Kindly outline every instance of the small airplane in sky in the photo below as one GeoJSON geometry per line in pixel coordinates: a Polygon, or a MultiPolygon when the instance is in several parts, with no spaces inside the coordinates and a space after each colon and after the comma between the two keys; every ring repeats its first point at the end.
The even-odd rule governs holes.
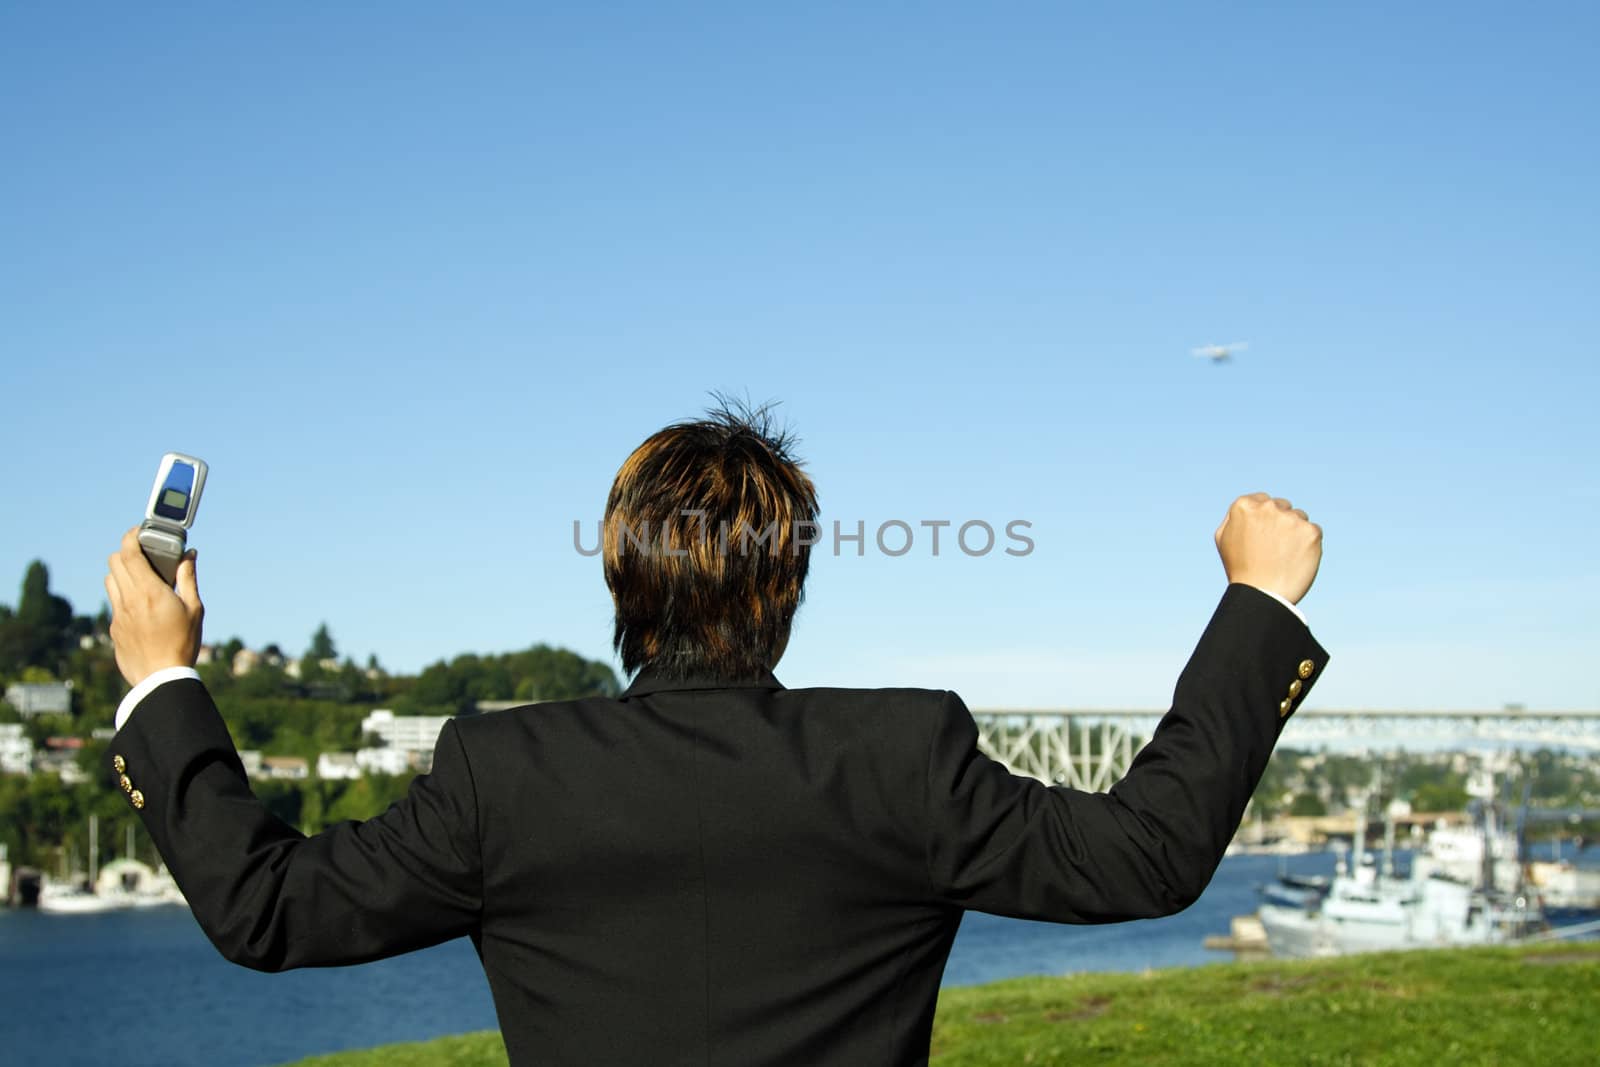
{"type": "Polygon", "coordinates": [[[1248,348],[1248,342],[1234,342],[1226,344],[1209,344],[1197,347],[1191,350],[1192,354],[1197,357],[1210,359],[1214,363],[1228,362],[1235,353],[1243,351],[1248,348]]]}

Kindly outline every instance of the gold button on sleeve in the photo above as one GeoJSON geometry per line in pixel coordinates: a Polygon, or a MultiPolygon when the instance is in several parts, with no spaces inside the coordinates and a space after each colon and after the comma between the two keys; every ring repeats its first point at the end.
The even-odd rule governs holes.
{"type": "Polygon", "coordinates": [[[145,805],[145,799],[143,793],[135,788],[130,795],[131,802],[135,809],[142,809],[145,805]]]}
{"type": "Polygon", "coordinates": [[[1301,662],[1298,667],[1298,674],[1301,679],[1308,679],[1313,672],[1315,668],[1313,661],[1306,659],[1301,662]]]}
{"type": "Polygon", "coordinates": [[[1295,698],[1301,693],[1303,686],[1301,681],[1297,679],[1290,682],[1288,690],[1288,694],[1291,699],[1295,698]]]}
{"type": "Polygon", "coordinates": [[[1292,706],[1292,700],[1286,699],[1279,704],[1280,717],[1286,717],[1292,706]]]}
{"type": "Polygon", "coordinates": [[[131,780],[128,775],[122,774],[119,779],[120,786],[125,793],[130,793],[134,790],[131,780]]]}
{"type": "Polygon", "coordinates": [[[119,775],[126,771],[126,763],[123,757],[119,754],[113,756],[112,763],[115,770],[119,775]]]}

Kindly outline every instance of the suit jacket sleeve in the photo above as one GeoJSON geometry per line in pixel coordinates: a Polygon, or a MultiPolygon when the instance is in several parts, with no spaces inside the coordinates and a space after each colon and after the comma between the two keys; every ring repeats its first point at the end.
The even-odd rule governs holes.
{"type": "Polygon", "coordinates": [[[1089,793],[1017,776],[978,750],[976,724],[959,698],[947,693],[930,741],[927,802],[927,858],[934,896],[943,902],[1002,915],[1074,923],[1097,923],[1171,914],[1190,905],[1208,884],[1243,815],[1284,723],[1320,675],[1328,657],[1296,615],[1252,586],[1229,585],[1176,686],[1172,706],[1123,779],[1105,793],[1089,793]]]}
{"type": "Polygon", "coordinates": [[[455,723],[447,723],[438,741],[431,774],[416,777],[407,795],[383,814],[365,822],[344,822],[308,838],[276,818],[254,796],[223,720],[201,682],[183,679],[162,685],[145,698],[111,745],[112,773],[145,824],[205,933],[228,960],[261,970],[356,963],[420,948],[477,930],[482,893],[475,787],[455,723]]]}

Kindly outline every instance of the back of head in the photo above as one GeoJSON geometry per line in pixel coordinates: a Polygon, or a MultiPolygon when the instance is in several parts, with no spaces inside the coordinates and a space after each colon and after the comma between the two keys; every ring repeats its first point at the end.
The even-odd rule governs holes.
{"type": "Polygon", "coordinates": [[[818,507],[815,488],[792,452],[794,438],[772,426],[770,410],[721,402],[702,419],[675,423],[653,434],[630,455],[617,474],[607,501],[603,533],[604,570],[615,605],[614,644],[628,673],[648,667],[672,678],[707,677],[730,680],[754,678],[773,667],[782,650],[803,594],[818,507]]]}

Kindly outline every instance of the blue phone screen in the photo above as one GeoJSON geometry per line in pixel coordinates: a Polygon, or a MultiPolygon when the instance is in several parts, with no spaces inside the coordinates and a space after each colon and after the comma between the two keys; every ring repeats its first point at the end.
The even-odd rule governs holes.
{"type": "Polygon", "coordinates": [[[154,509],[157,516],[181,523],[187,518],[194,481],[194,468],[186,463],[174,463],[160,492],[154,509]]]}

